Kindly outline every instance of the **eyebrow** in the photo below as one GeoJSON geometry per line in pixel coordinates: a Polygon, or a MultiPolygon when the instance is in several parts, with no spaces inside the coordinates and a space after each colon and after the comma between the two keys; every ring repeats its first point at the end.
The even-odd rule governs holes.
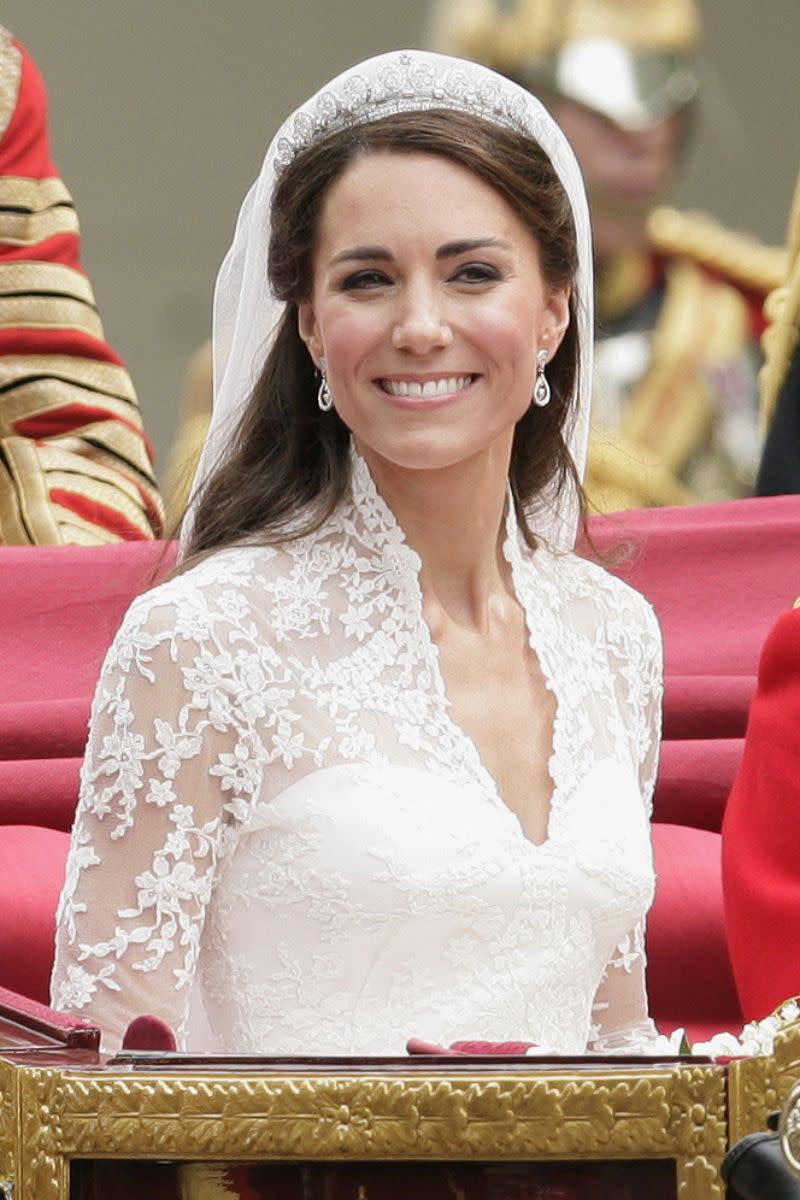
{"type": "MultiPolygon", "coordinates": [[[[493,248],[511,250],[511,246],[506,240],[490,237],[458,240],[444,244],[437,249],[435,256],[437,260],[452,258],[480,249],[493,248]]],[[[331,261],[329,266],[335,266],[341,263],[355,261],[371,261],[390,262],[393,257],[388,248],[377,246],[359,246],[340,252],[331,261]]]]}

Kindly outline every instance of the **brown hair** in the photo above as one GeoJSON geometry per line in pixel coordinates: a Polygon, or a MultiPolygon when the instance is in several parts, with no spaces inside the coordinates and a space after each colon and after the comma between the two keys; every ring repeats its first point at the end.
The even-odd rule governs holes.
{"type": "Polygon", "coordinates": [[[522,507],[547,488],[559,493],[570,481],[582,498],[577,474],[565,441],[564,430],[577,375],[579,354],[574,283],[577,267],[576,233],[568,197],[547,155],[533,139],[462,112],[433,110],[425,113],[398,114],[337,132],[305,149],[283,170],[275,189],[268,269],[271,288],[286,306],[262,371],[235,434],[226,459],[209,477],[197,502],[187,559],[236,543],[269,544],[310,533],[328,518],[349,487],[349,431],[335,411],[319,412],[314,365],[298,331],[298,305],[308,298],[312,287],[312,261],[319,218],[329,188],[356,157],[375,151],[437,154],[467,168],[497,191],[525,223],[537,241],[543,276],[550,286],[572,285],[569,327],[547,370],[553,398],[547,407],[531,407],[516,425],[509,470],[520,528],[531,547],[536,541],[525,520],[522,507]]]}

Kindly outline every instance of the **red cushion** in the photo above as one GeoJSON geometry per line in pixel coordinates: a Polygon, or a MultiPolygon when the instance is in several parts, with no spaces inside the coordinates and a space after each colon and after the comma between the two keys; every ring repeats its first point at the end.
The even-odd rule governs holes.
{"type": "Polygon", "coordinates": [[[4,665],[0,677],[0,826],[21,823],[69,831],[77,796],[77,777],[86,739],[90,703],[100,665],[119,622],[134,595],[151,585],[171,564],[175,548],[165,543],[143,542],[94,547],[0,547],[0,661],[4,665]]]}
{"type": "Polygon", "coordinates": [[[657,876],[656,898],[647,925],[648,965],[647,982],[651,1014],[663,1032],[685,1025],[690,1041],[721,1030],[738,1032],[743,1022],[727,950],[720,873],[721,836],[717,833],[668,824],[653,825],[654,854],[657,876]]]}
{"type": "MultiPolygon", "coordinates": [[[[751,693],[761,646],[778,613],[793,603],[798,591],[797,557],[786,549],[797,545],[800,534],[800,496],[782,496],[667,509],[647,509],[594,518],[589,522],[592,538],[599,551],[610,553],[626,541],[632,547],[628,559],[613,569],[651,600],[664,633],[668,715],[672,705],[669,680],[703,676],[709,681],[720,680],[720,700],[726,709],[733,701],[744,725],[742,701],[749,698],[745,678],[749,677],[751,693]]],[[[720,728],[716,726],[701,736],[737,736],[743,729],[720,728]]],[[[688,737],[685,729],[668,735],[688,737]]]]}
{"type": "Polygon", "coordinates": [[[0,760],[0,826],[32,823],[68,832],[72,826],[78,790],[81,757],[62,758],[58,757],[0,760]]]}
{"type": "Polygon", "coordinates": [[[62,831],[20,825],[0,828],[0,913],[4,914],[0,926],[0,985],[45,1004],[49,1002],[49,983],[54,951],[55,910],[63,881],[69,835],[62,831]]]}
{"type": "MultiPolygon", "coordinates": [[[[654,799],[653,821],[720,832],[727,798],[734,780],[743,745],[742,737],[712,738],[701,735],[702,719],[698,711],[698,729],[694,737],[685,739],[666,739],[661,744],[659,773],[654,799]]],[[[697,693],[698,710],[702,707],[702,693],[697,693]]]]}

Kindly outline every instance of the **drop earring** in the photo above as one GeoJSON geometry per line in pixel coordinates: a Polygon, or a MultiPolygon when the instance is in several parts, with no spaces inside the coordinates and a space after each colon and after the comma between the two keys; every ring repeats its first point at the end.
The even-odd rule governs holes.
{"type": "Polygon", "coordinates": [[[548,405],[551,399],[551,389],[545,373],[545,368],[549,358],[549,352],[543,348],[537,352],[537,373],[532,395],[533,403],[540,408],[548,405]]]}
{"type": "Polygon", "coordinates": [[[325,372],[325,364],[324,359],[320,359],[318,371],[320,378],[317,400],[319,409],[324,412],[330,411],[333,405],[333,399],[325,372]]]}

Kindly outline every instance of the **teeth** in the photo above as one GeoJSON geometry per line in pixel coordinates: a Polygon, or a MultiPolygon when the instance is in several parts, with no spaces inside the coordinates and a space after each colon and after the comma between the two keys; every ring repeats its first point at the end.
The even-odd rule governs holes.
{"type": "Polygon", "coordinates": [[[428,398],[446,395],[463,390],[471,383],[472,375],[452,377],[421,383],[409,380],[383,380],[382,385],[384,390],[393,395],[403,397],[428,398]]]}

